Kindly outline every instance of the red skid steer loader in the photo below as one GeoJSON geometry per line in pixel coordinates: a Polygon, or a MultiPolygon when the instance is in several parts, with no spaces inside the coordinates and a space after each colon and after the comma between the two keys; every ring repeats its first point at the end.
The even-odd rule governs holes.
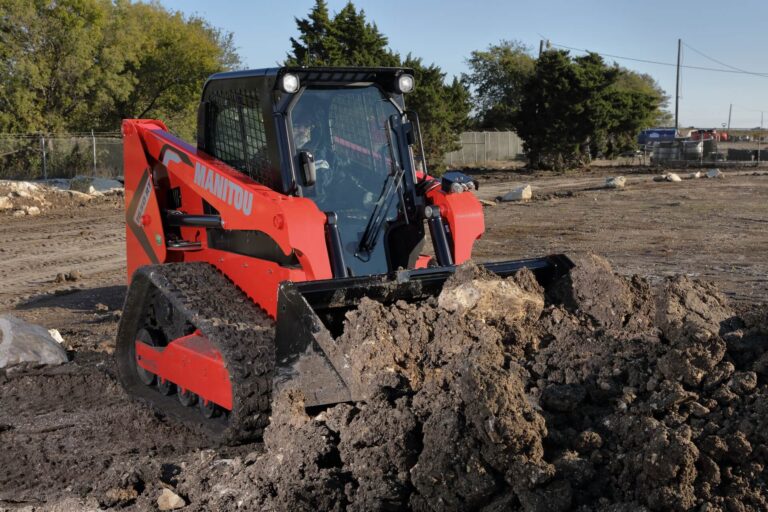
{"type": "MultiPolygon", "coordinates": [[[[438,293],[457,265],[470,259],[473,244],[485,231],[482,207],[472,192],[477,184],[461,173],[449,172],[439,180],[427,175],[421,143],[418,115],[405,109],[404,96],[415,87],[412,70],[400,68],[274,68],[213,75],[205,84],[199,109],[196,148],[173,136],[159,120],[127,120],[123,121],[129,287],[118,334],[116,354],[119,378],[129,393],[162,411],[203,430],[220,442],[237,442],[259,436],[268,422],[271,394],[285,385],[301,389],[308,407],[363,399],[329,348],[343,328],[344,314],[366,296],[387,304],[397,300],[417,301],[438,293]],[[423,251],[428,229],[433,251],[423,251]]],[[[528,267],[543,284],[568,272],[572,265],[562,254],[538,259],[485,264],[485,268],[504,277],[528,267]]]]}

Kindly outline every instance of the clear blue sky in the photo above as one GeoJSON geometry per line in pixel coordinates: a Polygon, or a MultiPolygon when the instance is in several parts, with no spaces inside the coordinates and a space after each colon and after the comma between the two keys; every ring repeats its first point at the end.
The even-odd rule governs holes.
{"type": "MultiPolygon", "coordinates": [[[[465,60],[473,50],[482,49],[502,39],[517,39],[537,51],[542,36],[554,43],[613,55],[671,63],[676,62],[678,37],[691,47],[729,66],[766,75],[760,76],[683,69],[680,111],[680,126],[690,125],[716,127],[728,121],[729,104],[733,103],[732,127],[754,127],[760,124],[760,110],[765,110],[768,125],[768,0],[731,1],[725,0],[674,1],[570,0],[527,1],[451,0],[358,0],[354,1],[389,39],[390,47],[401,54],[412,53],[440,66],[451,76],[467,71],[465,60]]],[[[248,68],[271,66],[283,60],[290,47],[289,38],[297,34],[294,17],[306,17],[314,0],[160,0],[166,8],[202,16],[215,26],[233,32],[240,55],[248,68]]],[[[652,75],[671,97],[670,110],[674,109],[675,67],[608,58],[626,67],[652,75]]],[[[683,65],[718,68],[726,68],[684,47],[683,65]]],[[[347,0],[328,0],[329,8],[333,14],[343,7],[347,0]]]]}

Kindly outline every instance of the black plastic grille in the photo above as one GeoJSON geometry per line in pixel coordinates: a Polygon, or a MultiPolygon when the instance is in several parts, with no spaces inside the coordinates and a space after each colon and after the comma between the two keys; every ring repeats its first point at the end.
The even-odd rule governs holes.
{"type": "Polygon", "coordinates": [[[268,186],[272,186],[271,163],[269,159],[265,129],[258,96],[254,90],[216,90],[208,99],[208,117],[211,121],[208,140],[212,141],[208,151],[214,156],[248,175],[253,179],[268,186]]]}

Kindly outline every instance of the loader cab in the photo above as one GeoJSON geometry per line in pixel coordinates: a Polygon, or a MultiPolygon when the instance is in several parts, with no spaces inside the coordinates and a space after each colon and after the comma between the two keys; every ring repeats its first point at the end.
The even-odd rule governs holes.
{"type": "Polygon", "coordinates": [[[403,94],[414,88],[412,71],[400,68],[279,68],[213,75],[206,84],[198,117],[198,147],[278,192],[309,198],[328,216],[327,239],[335,277],[386,273],[401,268],[412,268],[424,241],[424,229],[421,214],[423,200],[416,192],[416,179],[411,145],[416,137],[414,125],[404,110],[403,94]]]}

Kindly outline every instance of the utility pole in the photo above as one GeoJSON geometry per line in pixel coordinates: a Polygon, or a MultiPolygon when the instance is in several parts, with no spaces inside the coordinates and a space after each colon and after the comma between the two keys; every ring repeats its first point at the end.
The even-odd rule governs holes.
{"type": "Polygon", "coordinates": [[[758,132],[757,139],[757,164],[758,168],[760,166],[761,158],[761,152],[760,147],[762,135],[763,122],[763,118],[764,112],[761,111],[761,115],[760,128],[758,132]]]}
{"type": "Polygon", "coordinates": [[[681,39],[678,39],[677,67],[676,83],[675,112],[675,126],[676,132],[679,128],[679,109],[680,87],[680,81],[681,59],[681,52],[682,44],[681,39]]]}
{"type": "Polygon", "coordinates": [[[727,133],[731,132],[730,131],[731,124],[732,106],[734,105],[730,104],[729,111],[728,121],[727,128],[727,133]]]}
{"type": "Polygon", "coordinates": [[[544,39],[540,40],[539,52],[538,56],[541,57],[542,54],[544,49],[544,39]]]}

